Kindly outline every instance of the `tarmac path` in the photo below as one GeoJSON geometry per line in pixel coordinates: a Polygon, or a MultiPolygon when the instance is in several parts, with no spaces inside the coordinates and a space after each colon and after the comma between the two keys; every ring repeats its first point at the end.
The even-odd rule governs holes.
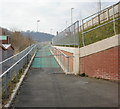
{"type": "Polygon", "coordinates": [[[58,64],[54,59],[54,57],[49,58],[46,60],[47,57],[43,57],[43,61],[42,59],[35,59],[39,56],[48,56],[52,54],[49,52],[48,48],[44,48],[38,53],[37,53],[36,57],[33,62],[27,74],[15,99],[12,106],[15,107],[117,107],[118,105],[118,84],[115,82],[113,82],[105,80],[96,79],[87,77],[83,77],[72,75],[65,75],[64,73],[58,64]]]}

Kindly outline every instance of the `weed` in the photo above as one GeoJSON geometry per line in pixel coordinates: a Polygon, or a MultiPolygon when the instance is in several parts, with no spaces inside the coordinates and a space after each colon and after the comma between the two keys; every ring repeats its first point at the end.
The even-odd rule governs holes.
{"type": "Polygon", "coordinates": [[[80,73],[82,74],[78,74],[79,76],[84,77],[88,77],[88,75],[84,73],[80,73]]]}

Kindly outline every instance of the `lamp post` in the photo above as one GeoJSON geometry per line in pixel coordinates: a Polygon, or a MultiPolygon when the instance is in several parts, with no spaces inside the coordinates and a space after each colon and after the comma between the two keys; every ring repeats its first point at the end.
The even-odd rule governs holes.
{"type": "Polygon", "coordinates": [[[98,1],[99,11],[101,11],[101,0],[98,1]]]}
{"type": "Polygon", "coordinates": [[[100,25],[100,19],[101,7],[101,0],[98,0],[98,22],[100,25]]]}
{"type": "Polygon", "coordinates": [[[37,20],[37,33],[38,31],[38,24],[40,21],[41,20],[37,20]]]}
{"type": "Polygon", "coordinates": [[[73,17],[72,12],[74,8],[71,8],[71,26],[73,22],[73,17]]]}
{"type": "Polygon", "coordinates": [[[52,34],[53,29],[51,28],[50,30],[50,34],[52,34]]]}

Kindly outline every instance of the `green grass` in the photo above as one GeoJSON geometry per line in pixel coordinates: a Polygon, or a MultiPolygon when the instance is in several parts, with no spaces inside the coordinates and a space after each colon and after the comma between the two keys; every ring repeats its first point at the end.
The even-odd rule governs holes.
{"type": "MultiPolygon", "coordinates": [[[[113,27],[113,22],[110,23],[96,29],[84,34],[85,45],[88,45],[96,42],[107,38],[111,37],[115,35],[113,27]]],[[[120,20],[118,20],[115,22],[115,26],[116,34],[120,34],[120,29],[119,31],[120,25],[120,20]]],[[[90,29],[95,28],[93,27],[91,28],[84,30],[86,31],[90,29]]],[[[82,39],[81,36],[80,34],[80,39],[82,39]]],[[[82,47],[82,45],[79,46],[82,47]]]]}
{"type": "MultiPolygon", "coordinates": [[[[88,45],[104,39],[111,37],[115,35],[113,27],[113,22],[112,22],[108,24],[107,24],[96,29],[84,34],[84,37],[85,45],[88,45]]],[[[116,20],[115,22],[115,26],[116,34],[120,34],[120,20],[116,20]]],[[[108,21],[107,21],[98,25],[93,26],[84,30],[84,32],[88,30],[92,29],[98,26],[106,23],[112,21],[110,20],[108,21]]],[[[80,47],[83,47],[82,36],[82,32],[79,32],[80,40],[79,48],[80,47]]],[[[60,46],[73,47],[75,46],[73,45],[57,45],[60,46]]],[[[77,45],[74,47],[78,47],[77,45]]],[[[120,17],[116,17],[119,18],[120,18],[120,17]]]]}

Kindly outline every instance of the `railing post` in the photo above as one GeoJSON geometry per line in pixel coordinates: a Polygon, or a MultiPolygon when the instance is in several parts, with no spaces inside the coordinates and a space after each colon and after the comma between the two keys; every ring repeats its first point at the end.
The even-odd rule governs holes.
{"type": "Polygon", "coordinates": [[[8,75],[7,81],[10,82],[11,80],[11,73],[12,71],[11,70],[9,71],[7,77],[8,75]]]}
{"type": "Polygon", "coordinates": [[[23,73],[23,68],[24,70],[23,65],[23,58],[21,61],[21,69],[23,73]]]}
{"type": "Polygon", "coordinates": [[[113,10],[113,29],[116,36],[116,28],[115,25],[116,27],[115,22],[115,17],[114,6],[112,6],[113,10]]]}
{"type": "Polygon", "coordinates": [[[19,71],[19,63],[17,63],[16,68],[16,79],[18,82],[19,77],[18,79],[19,71]]]}
{"type": "Polygon", "coordinates": [[[109,7],[107,10],[107,20],[109,20],[109,7]]]}
{"type": "Polygon", "coordinates": [[[61,54],[59,54],[61,63],[63,64],[63,63],[62,59],[61,54]]]}
{"type": "Polygon", "coordinates": [[[69,55],[68,57],[67,55],[68,63],[68,68],[67,66],[68,69],[67,69],[69,73],[69,55]]]}
{"type": "Polygon", "coordinates": [[[82,34],[82,40],[83,46],[85,46],[84,37],[84,28],[83,19],[82,21],[82,27],[83,25],[82,34]]]}
{"type": "Polygon", "coordinates": [[[100,24],[100,20],[102,20],[100,18],[101,12],[99,13],[98,11],[98,24],[100,24]]]}
{"type": "Polygon", "coordinates": [[[8,96],[8,83],[7,79],[8,75],[7,77],[8,73],[6,73],[5,76],[5,98],[9,97],[8,96]]]}
{"type": "Polygon", "coordinates": [[[64,70],[65,72],[67,68],[66,65],[66,58],[63,54],[64,60],[64,70]]]}

